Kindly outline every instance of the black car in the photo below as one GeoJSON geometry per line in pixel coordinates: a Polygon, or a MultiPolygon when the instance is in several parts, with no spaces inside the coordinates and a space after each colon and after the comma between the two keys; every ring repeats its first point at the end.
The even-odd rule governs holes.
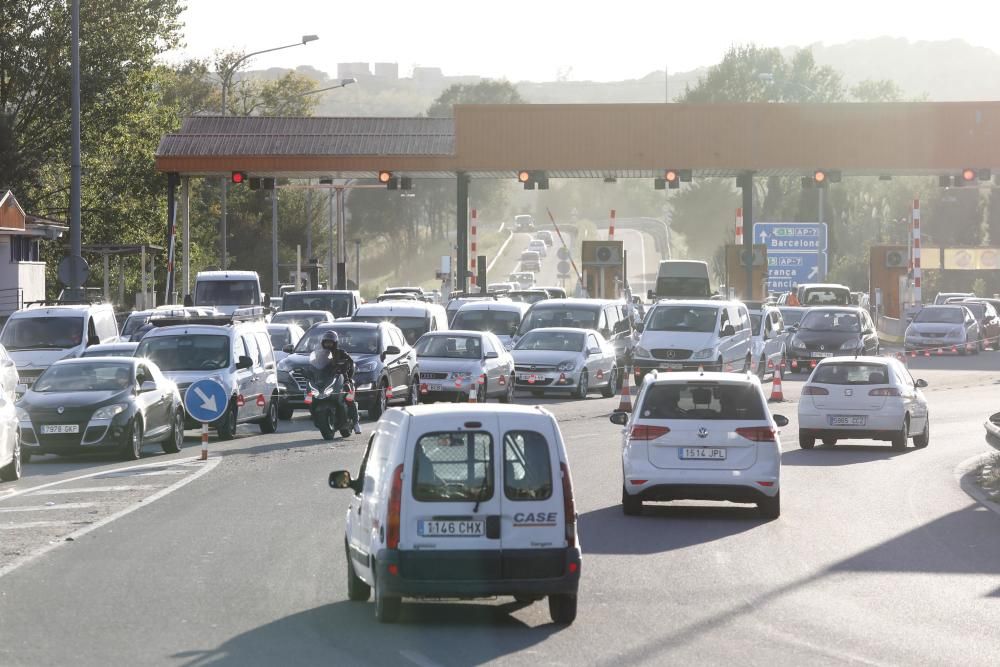
{"type": "Polygon", "coordinates": [[[877,332],[869,314],[860,307],[834,307],[808,308],[798,325],[789,327],[789,336],[786,346],[786,355],[792,370],[807,371],[822,358],[838,356],[875,355],[880,354],[880,344],[877,332]]]}
{"type": "Polygon", "coordinates": [[[176,453],[182,448],[184,433],[184,412],[179,392],[175,384],[163,376],[155,364],[140,358],[105,358],[70,359],[59,361],[47,368],[17,403],[22,441],[22,458],[26,461],[34,454],[75,454],[95,452],[117,452],[126,460],[139,460],[144,444],[159,443],[165,453],[176,453]]]}
{"type": "Polygon", "coordinates": [[[355,384],[358,409],[367,412],[370,419],[377,421],[389,403],[416,404],[419,400],[419,372],[416,353],[406,340],[399,328],[390,323],[337,322],[316,324],[302,337],[294,348],[285,347],[288,356],[278,363],[278,381],[282,396],[279,408],[279,418],[291,420],[295,409],[306,409],[305,398],[311,353],[319,349],[322,336],[328,331],[337,331],[341,348],[352,357],[356,365],[355,384]]]}

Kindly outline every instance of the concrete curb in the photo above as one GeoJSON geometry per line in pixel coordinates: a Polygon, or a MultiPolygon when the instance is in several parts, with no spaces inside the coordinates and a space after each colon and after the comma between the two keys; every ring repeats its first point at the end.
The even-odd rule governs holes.
{"type": "Polygon", "coordinates": [[[995,449],[1000,450],[1000,427],[988,419],[984,424],[984,427],[986,431],[986,442],[995,449]]]}
{"type": "Polygon", "coordinates": [[[988,457],[992,456],[993,452],[985,452],[962,461],[955,469],[954,474],[964,492],[982,506],[1000,516],[1000,505],[989,498],[973,479],[976,469],[985,462],[988,457]]]}

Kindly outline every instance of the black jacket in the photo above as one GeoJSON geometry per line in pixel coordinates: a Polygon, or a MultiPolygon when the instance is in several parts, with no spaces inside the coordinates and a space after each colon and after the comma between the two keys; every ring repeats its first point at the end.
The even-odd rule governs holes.
{"type": "Polygon", "coordinates": [[[321,385],[329,384],[337,374],[343,374],[347,382],[353,383],[353,379],[355,370],[355,364],[351,356],[342,350],[338,349],[329,360],[327,364],[321,368],[313,368],[313,373],[315,381],[321,385]]]}

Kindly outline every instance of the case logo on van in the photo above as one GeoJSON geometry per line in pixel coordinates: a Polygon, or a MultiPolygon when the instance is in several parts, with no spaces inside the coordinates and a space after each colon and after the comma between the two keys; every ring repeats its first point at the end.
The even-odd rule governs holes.
{"type": "Polygon", "coordinates": [[[514,526],[534,527],[555,526],[558,518],[558,512],[522,512],[514,514],[513,521],[514,526]]]}

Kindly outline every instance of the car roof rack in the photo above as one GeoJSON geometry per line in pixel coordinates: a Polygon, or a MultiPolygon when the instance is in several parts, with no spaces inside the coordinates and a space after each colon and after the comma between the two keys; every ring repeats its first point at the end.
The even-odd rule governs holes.
{"type": "Polygon", "coordinates": [[[34,306],[37,307],[42,307],[68,305],[77,305],[88,306],[97,303],[104,303],[101,301],[96,302],[88,300],[73,300],[63,299],[64,300],[55,299],[51,300],[45,299],[43,300],[39,300],[26,302],[23,304],[25,308],[34,306]]]}
{"type": "Polygon", "coordinates": [[[244,314],[238,312],[232,315],[221,314],[208,316],[202,315],[177,316],[173,315],[161,316],[162,317],[151,316],[148,322],[156,327],[183,326],[203,325],[216,326],[227,326],[242,322],[264,321],[263,313],[248,313],[244,314]]]}

